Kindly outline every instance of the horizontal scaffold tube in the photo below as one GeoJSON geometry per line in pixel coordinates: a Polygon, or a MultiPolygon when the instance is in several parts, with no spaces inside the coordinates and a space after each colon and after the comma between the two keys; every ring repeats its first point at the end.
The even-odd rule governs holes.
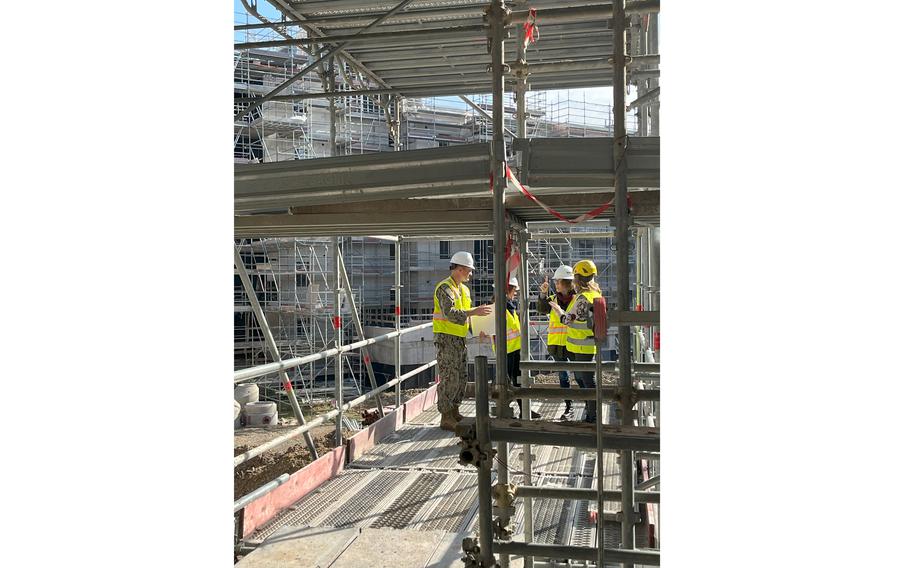
{"type": "MultiPolygon", "coordinates": [[[[518,485],[515,492],[515,497],[529,497],[539,499],[556,499],[597,500],[597,489],[590,489],[570,487],[551,487],[518,485]]],[[[634,495],[634,501],[644,503],[660,503],[660,492],[636,491],[634,495]]],[[[621,490],[604,490],[605,500],[617,502],[621,502],[621,490]]]]}
{"type": "MultiPolygon", "coordinates": [[[[567,362],[535,360],[522,360],[520,363],[520,368],[529,370],[550,371],[595,371],[595,362],[567,362]]],[[[632,374],[641,373],[660,374],[660,363],[632,363],[632,374]]],[[[603,371],[618,371],[616,362],[603,362],[601,367],[603,371]]]]}
{"type": "MultiPolygon", "coordinates": [[[[514,541],[493,541],[493,552],[516,555],[562,559],[574,559],[596,561],[597,549],[585,547],[562,545],[555,545],[535,543],[526,543],[514,541]]],[[[606,548],[604,552],[604,560],[613,563],[620,563],[625,562],[637,564],[655,566],[660,565],[660,556],[659,552],[640,550],[627,550],[606,548]]]]}
{"type": "MultiPolygon", "coordinates": [[[[596,389],[590,388],[566,388],[534,385],[526,388],[517,387],[508,389],[508,397],[513,400],[525,398],[543,400],[596,400],[596,389]]],[[[633,389],[633,398],[642,401],[660,401],[660,389],[633,389]]],[[[612,399],[616,396],[619,390],[617,387],[603,387],[602,391],[605,398],[612,399]]],[[[498,390],[494,389],[492,394],[498,394],[498,390]]]]}
{"type": "MultiPolygon", "coordinates": [[[[509,387],[507,393],[510,400],[527,398],[538,400],[596,400],[596,389],[590,388],[580,388],[574,387],[566,388],[547,385],[533,385],[529,387],[509,387]]],[[[660,389],[633,389],[633,400],[648,401],[660,401],[660,389]]],[[[621,391],[616,387],[603,387],[603,396],[609,399],[615,399],[621,391]]],[[[475,382],[467,382],[465,396],[473,397],[476,389],[475,382]]],[[[498,396],[498,387],[491,387],[491,396],[498,396]]]]}
{"type": "MultiPolygon", "coordinates": [[[[239,370],[234,372],[234,383],[258,377],[330,357],[342,353],[391,339],[399,335],[398,330],[389,333],[357,342],[305,356],[293,358],[277,362],[239,370]]],[[[402,335],[430,327],[432,322],[426,323],[401,330],[400,335],[402,335]]]]}
{"type": "Polygon", "coordinates": [[[306,425],[300,426],[274,439],[235,457],[234,462],[235,467],[260,455],[265,452],[286,442],[294,437],[310,430],[315,427],[323,424],[337,416],[339,412],[343,412],[358,405],[401,382],[405,381],[436,364],[436,360],[432,361],[404,374],[399,378],[391,380],[373,390],[358,397],[344,404],[339,408],[330,411],[310,421],[306,425]]]}
{"type": "Polygon", "coordinates": [[[233,510],[235,513],[253,501],[266,494],[288,481],[290,477],[289,473],[285,473],[274,480],[260,487],[235,501],[233,510]]]}

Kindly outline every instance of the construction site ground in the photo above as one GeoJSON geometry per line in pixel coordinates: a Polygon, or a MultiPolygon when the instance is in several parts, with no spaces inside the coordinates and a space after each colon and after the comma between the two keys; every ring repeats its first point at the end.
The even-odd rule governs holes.
{"type": "MultiPolygon", "coordinates": [[[[477,536],[477,475],[474,467],[458,464],[458,438],[439,428],[440,414],[431,408],[410,420],[352,463],[247,537],[245,543],[257,547],[239,562],[239,568],[261,568],[267,566],[365,566],[462,568],[461,540],[466,536],[477,536]]],[[[534,500],[534,542],[594,547],[594,502],[550,499],[534,500]]],[[[532,484],[543,486],[593,487],[595,459],[593,452],[574,448],[532,445],[532,484]]],[[[607,451],[605,463],[605,489],[619,489],[619,465],[616,452],[607,451]]],[[[509,444],[510,481],[524,483],[521,467],[522,444],[509,444]]],[[[652,544],[647,509],[642,505],[643,522],[636,525],[636,547],[648,549],[652,544]]],[[[563,402],[534,402],[531,407],[541,413],[543,420],[556,420],[563,410],[563,402]]],[[[620,523],[609,521],[604,526],[604,541],[607,548],[620,548],[620,523]]],[[[518,499],[512,519],[515,541],[524,541],[523,499],[518,499]]],[[[463,401],[461,411],[464,416],[475,416],[475,402],[463,401]]],[[[620,503],[605,502],[606,513],[617,511],[620,503]]],[[[583,404],[575,404],[574,419],[581,419],[583,404]]]]}
{"type": "MultiPolygon", "coordinates": [[[[298,436],[235,468],[234,499],[238,499],[285,473],[292,474],[314,460],[302,436],[298,436]]],[[[299,426],[286,403],[279,406],[280,415],[278,427],[246,427],[234,431],[234,456],[238,455],[278,437],[299,426]]],[[[315,427],[310,433],[319,455],[331,450],[335,447],[335,426],[333,422],[315,427]]],[[[311,406],[303,405],[302,410],[306,419],[309,420],[333,409],[330,403],[316,403],[311,406]]],[[[345,416],[360,421],[362,410],[375,410],[375,405],[371,399],[360,406],[345,412],[345,416]]],[[[395,401],[394,393],[381,393],[383,405],[393,406],[395,401]]],[[[403,401],[419,392],[417,389],[402,390],[403,401]]],[[[350,431],[345,430],[344,435],[350,435],[350,431]]]]}

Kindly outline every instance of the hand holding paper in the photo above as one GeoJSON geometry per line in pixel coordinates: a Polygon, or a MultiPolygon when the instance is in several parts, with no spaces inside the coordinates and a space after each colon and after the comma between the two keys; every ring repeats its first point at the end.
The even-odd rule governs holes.
{"type": "Polygon", "coordinates": [[[561,316],[565,314],[565,311],[559,306],[557,302],[553,301],[550,301],[549,304],[552,308],[555,311],[561,316]]]}

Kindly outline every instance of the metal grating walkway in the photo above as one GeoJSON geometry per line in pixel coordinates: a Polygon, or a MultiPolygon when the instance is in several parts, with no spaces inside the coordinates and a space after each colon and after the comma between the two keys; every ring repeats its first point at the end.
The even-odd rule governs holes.
{"type": "MultiPolygon", "coordinates": [[[[432,408],[385,438],[336,477],[329,480],[252,534],[246,541],[257,545],[270,537],[311,527],[329,527],[337,529],[393,529],[411,532],[477,533],[477,476],[474,467],[458,465],[458,438],[438,427],[440,415],[432,408]]],[[[596,502],[547,499],[534,500],[534,541],[548,543],[593,546],[592,512],[596,502]]],[[[573,448],[533,445],[532,450],[532,480],[535,485],[552,485],[590,488],[593,482],[594,454],[573,448]]],[[[619,469],[615,451],[606,453],[605,489],[618,489],[619,469]]],[[[563,402],[533,403],[544,419],[553,420],[562,412],[563,402]]],[[[522,444],[512,444],[510,450],[511,477],[517,481],[521,472],[522,444]]],[[[605,528],[606,546],[619,546],[620,528],[619,522],[607,522],[605,528]]],[[[519,499],[513,521],[515,540],[523,540],[523,500],[519,499]]],[[[648,530],[640,524],[636,529],[638,547],[648,547],[648,530]]],[[[463,415],[474,416],[474,401],[465,401],[460,408],[463,415]]],[[[619,503],[605,502],[606,511],[617,511],[619,503]]],[[[577,404],[574,411],[579,419],[583,407],[577,404]]]]}

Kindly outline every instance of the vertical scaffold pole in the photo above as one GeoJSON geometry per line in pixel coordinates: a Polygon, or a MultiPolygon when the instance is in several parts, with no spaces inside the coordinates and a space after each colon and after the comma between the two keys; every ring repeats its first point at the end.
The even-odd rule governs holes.
{"type": "MultiPolygon", "coordinates": [[[[495,317],[495,332],[496,382],[500,391],[497,405],[499,418],[506,418],[509,411],[507,390],[508,384],[507,369],[507,333],[505,317],[506,259],[506,225],[504,199],[506,180],[506,152],[504,136],[504,45],[506,8],[503,0],[491,0],[487,16],[490,30],[490,47],[492,66],[493,126],[491,152],[491,170],[493,179],[494,275],[495,290],[494,295],[496,308],[495,317]]],[[[496,448],[498,456],[497,485],[507,486],[509,482],[508,447],[507,442],[498,442],[496,448]]],[[[500,507],[498,517],[501,526],[508,526],[511,518],[504,506],[500,507]]],[[[500,568],[509,568],[509,553],[500,553],[500,568]]]]}
{"type": "MultiPolygon", "coordinates": [[[[614,137],[613,152],[615,176],[614,194],[617,253],[617,308],[621,311],[631,310],[629,276],[629,214],[627,204],[627,173],[626,150],[628,144],[625,123],[626,51],[626,31],[625,0],[613,0],[613,93],[614,137]]],[[[633,489],[635,484],[632,451],[623,449],[621,456],[622,548],[631,550],[635,548],[634,533],[633,489]]],[[[618,359],[620,386],[623,392],[622,401],[622,425],[633,425],[632,398],[630,325],[621,325],[618,329],[619,348],[618,359]]],[[[633,568],[633,563],[624,562],[623,568],[633,568]]]]}
{"type": "MultiPolygon", "coordinates": [[[[340,348],[343,342],[342,329],[341,295],[342,291],[341,276],[341,242],[339,237],[334,237],[335,265],[335,288],[334,297],[335,315],[333,319],[333,326],[335,330],[335,347],[340,348]]],[[[335,357],[335,390],[336,408],[340,408],[343,403],[343,356],[339,352],[335,357]]],[[[336,418],[336,447],[343,443],[342,419],[344,412],[339,412],[336,418]]]]}
{"type": "MultiPolygon", "coordinates": [[[[401,238],[399,235],[394,245],[395,266],[394,269],[394,279],[395,301],[394,311],[395,319],[395,329],[399,334],[395,339],[395,348],[394,355],[395,367],[394,371],[396,380],[401,377],[401,338],[400,334],[401,328],[401,238]]],[[[395,404],[396,408],[401,407],[401,386],[400,382],[395,385],[395,404]]]]}

